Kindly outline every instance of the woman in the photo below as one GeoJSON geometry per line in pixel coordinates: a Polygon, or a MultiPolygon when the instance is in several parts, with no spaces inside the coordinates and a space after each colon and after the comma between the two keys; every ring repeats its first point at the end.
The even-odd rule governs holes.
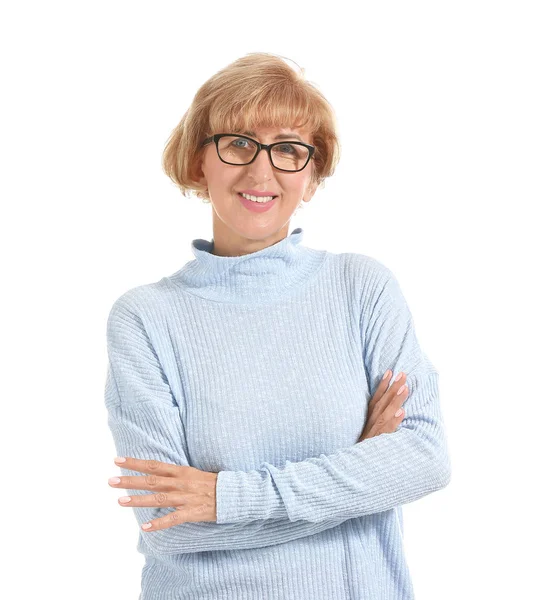
{"type": "Polygon", "coordinates": [[[112,305],[107,328],[109,366],[106,387],[106,407],[123,475],[113,485],[132,494],[119,503],[133,509],[140,528],[138,550],[146,556],[140,599],[184,599],[407,600],[415,597],[403,551],[401,507],[447,485],[451,471],[439,401],[437,371],[419,346],[410,312],[394,274],[380,262],[363,254],[330,252],[303,246],[303,229],[297,228],[288,236],[289,222],[302,201],[309,202],[320,184],[333,173],[340,155],[335,120],[330,104],[318,90],[277,56],[256,52],[224,68],[203,85],[168,142],[164,155],[164,169],[185,195],[191,192],[212,204],[213,240],[194,239],[190,245],[195,258],[169,277],[127,291],[112,305]]]}

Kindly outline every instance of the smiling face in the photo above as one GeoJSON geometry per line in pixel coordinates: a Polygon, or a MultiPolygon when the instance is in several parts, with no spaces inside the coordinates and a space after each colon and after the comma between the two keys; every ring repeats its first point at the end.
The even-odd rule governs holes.
{"type": "MultiPolygon", "coordinates": [[[[313,157],[308,163],[305,168],[298,172],[285,172],[272,167],[268,153],[264,150],[259,153],[253,163],[246,165],[232,165],[222,162],[218,156],[215,143],[211,143],[204,148],[200,169],[203,175],[198,181],[207,187],[213,213],[214,255],[233,256],[253,252],[275,243],[288,235],[289,221],[302,201],[307,202],[314,196],[317,186],[312,184],[313,157]],[[262,195],[269,193],[277,195],[275,199],[265,206],[240,197],[239,191],[252,190],[262,195]]],[[[312,145],[311,132],[298,128],[257,128],[256,132],[242,133],[264,144],[268,144],[281,140],[275,136],[288,133],[287,141],[301,141],[312,145]]]]}

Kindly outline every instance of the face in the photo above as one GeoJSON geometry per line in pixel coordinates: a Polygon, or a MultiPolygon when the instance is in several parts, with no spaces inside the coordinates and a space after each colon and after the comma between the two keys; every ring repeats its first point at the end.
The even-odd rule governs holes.
{"type": "MultiPolygon", "coordinates": [[[[213,222],[214,254],[232,256],[253,252],[275,243],[288,235],[289,221],[302,201],[309,202],[318,187],[311,184],[313,158],[300,172],[285,172],[272,167],[268,154],[265,150],[260,152],[252,164],[239,166],[226,164],[219,159],[215,143],[206,145],[202,156],[201,171],[203,175],[198,181],[207,187],[212,206],[213,222]],[[262,206],[240,197],[239,191],[252,190],[261,193],[277,196],[266,211],[253,210],[262,206]]],[[[250,137],[264,144],[269,144],[275,141],[302,141],[312,145],[311,132],[298,128],[259,128],[250,137]],[[278,134],[290,134],[285,140],[274,140],[278,134]],[[292,133],[300,135],[301,140],[292,137],[292,133]]]]}

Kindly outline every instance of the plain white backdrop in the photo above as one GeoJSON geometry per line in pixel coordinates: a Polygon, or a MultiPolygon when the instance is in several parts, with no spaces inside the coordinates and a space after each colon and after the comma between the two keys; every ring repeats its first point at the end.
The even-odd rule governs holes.
{"type": "Polygon", "coordinates": [[[138,600],[143,556],[136,551],[138,527],[131,509],[118,506],[119,491],[108,487],[107,478],[119,473],[104,404],[106,318],[114,300],[127,289],[168,276],[189,260],[191,239],[212,236],[210,205],[183,197],[162,172],[160,160],[165,141],[188,107],[199,86],[221,68],[249,52],[271,52],[297,63],[335,106],[343,153],[335,174],[290,223],[305,230],[304,244],[337,252],[361,252],[381,260],[396,274],[413,314],[419,341],[440,373],[441,400],[452,458],[452,481],[447,488],[404,507],[404,540],[417,600],[535,598],[535,442],[536,284],[535,205],[537,198],[537,25],[534,2],[469,0],[350,3],[232,2],[109,2],[20,2],[2,6],[0,16],[2,63],[1,126],[2,322],[2,535],[4,554],[1,596],[12,600],[29,598],[138,600]]]}

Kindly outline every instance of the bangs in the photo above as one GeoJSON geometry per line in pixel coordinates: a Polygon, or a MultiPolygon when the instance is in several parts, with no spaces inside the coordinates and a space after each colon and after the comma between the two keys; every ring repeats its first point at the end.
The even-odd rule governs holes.
{"type": "Polygon", "coordinates": [[[163,154],[162,163],[164,171],[185,195],[193,193],[205,202],[211,203],[207,183],[202,181],[201,165],[206,148],[205,139],[217,133],[232,133],[248,136],[247,131],[293,129],[309,133],[315,149],[311,163],[311,182],[316,186],[323,184],[324,180],[333,174],[340,155],[340,146],[335,115],[332,106],[313,82],[306,81],[301,68],[298,72],[279,56],[266,53],[251,53],[224,67],[203,84],[196,93],[190,106],[168,138],[163,154]]]}
{"type": "Polygon", "coordinates": [[[208,123],[211,130],[207,135],[223,132],[236,133],[242,133],[248,130],[257,131],[258,128],[297,128],[304,129],[314,132],[321,128],[323,115],[315,107],[310,96],[305,94],[296,86],[275,85],[265,86],[257,90],[248,98],[244,99],[244,90],[228,94],[225,100],[214,104],[208,118],[208,123]]]}

